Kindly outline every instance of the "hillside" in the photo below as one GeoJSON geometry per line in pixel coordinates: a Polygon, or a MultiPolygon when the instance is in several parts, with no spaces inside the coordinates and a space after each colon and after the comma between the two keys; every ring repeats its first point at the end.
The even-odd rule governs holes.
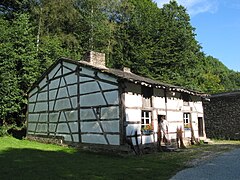
{"type": "Polygon", "coordinates": [[[216,58],[210,56],[206,56],[202,50],[200,44],[196,39],[195,29],[190,22],[190,17],[187,13],[185,8],[172,1],[160,8],[151,0],[104,0],[100,1],[90,0],[26,0],[24,1],[6,1],[0,2],[0,25],[1,29],[0,40],[0,84],[1,88],[0,99],[0,119],[9,121],[18,119],[20,123],[24,121],[24,116],[26,111],[27,97],[27,91],[40,75],[56,60],[61,56],[67,57],[78,60],[88,51],[92,50],[105,53],[108,67],[115,68],[121,68],[125,66],[131,68],[134,73],[155,79],[164,82],[207,93],[214,93],[235,90],[240,88],[240,73],[230,70],[216,58]]]}

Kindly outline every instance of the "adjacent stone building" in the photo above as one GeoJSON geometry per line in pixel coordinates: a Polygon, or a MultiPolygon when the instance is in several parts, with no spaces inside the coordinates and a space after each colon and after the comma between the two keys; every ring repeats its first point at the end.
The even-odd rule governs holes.
{"type": "Polygon", "coordinates": [[[236,91],[232,92],[229,92],[211,95],[209,99],[211,100],[207,101],[206,101],[204,106],[205,122],[206,134],[208,138],[227,139],[240,139],[240,91],[236,91]]]}

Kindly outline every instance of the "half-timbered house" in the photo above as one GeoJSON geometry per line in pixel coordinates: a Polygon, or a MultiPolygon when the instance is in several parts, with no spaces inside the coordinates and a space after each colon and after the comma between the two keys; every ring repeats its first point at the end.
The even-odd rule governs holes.
{"type": "Polygon", "coordinates": [[[127,67],[122,70],[112,69],[105,67],[105,55],[100,53],[90,52],[84,61],[77,61],[65,58],[61,58],[53,64],[33,86],[29,92],[28,107],[27,136],[63,137],[66,142],[121,146],[126,144],[126,140],[132,140],[133,144],[147,144],[157,142],[157,136],[159,121],[161,116],[165,115],[168,122],[168,129],[167,138],[170,140],[175,140],[177,135],[177,129],[182,129],[184,138],[191,138],[193,134],[196,139],[205,138],[204,121],[202,102],[203,94],[175,86],[163,83],[134,74],[127,67]]]}

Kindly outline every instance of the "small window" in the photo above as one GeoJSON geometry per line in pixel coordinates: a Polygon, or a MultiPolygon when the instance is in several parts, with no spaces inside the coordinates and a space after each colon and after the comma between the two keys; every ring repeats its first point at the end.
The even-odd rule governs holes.
{"type": "Polygon", "coordinates": [[[149,129],[147,130],[152,130],[152,128],[151,121],[152,123],[151,116],[151,111],[142,111],[141,124],[141,128],[142,130],[149,129]]]}
{"type": "Polygon", "coordinates": [[[190,114],[191,113],[184,113],[183,116],[184,125],[184,129],[190,129],[191,128],[190,117],[191,119],[190,114]]]}
{"type": "Polygon", "coordinates": [[[142,94],[144,98],[151,98],[153,94],[153,88],[148,87],[144,86],[141,87],[142,94]]]}
{"type": "Polygon", "coordinates": [[[151,98],[153,95],[153,89],[149,87],[142,86],[142,87],[141,89],[143,98],[142,99],[142,106],[143,108],[147,108],[152,107],[151,98]]]}
{"type": "Polygon", "coordinates": [[[190,96],[188,94],[184,93],[182,94],[183,104],[185,106],[189,106],[190,96]]]}

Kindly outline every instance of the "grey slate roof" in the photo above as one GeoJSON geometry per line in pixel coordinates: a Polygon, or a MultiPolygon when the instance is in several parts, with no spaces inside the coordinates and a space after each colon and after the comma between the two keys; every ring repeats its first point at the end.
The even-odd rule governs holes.
{"type": "Polygon", "coordinates": [[[51,66],[42,76],[33,86],[30,90],[37,86],[38,83],[44,78],[46,74],[54,68],[56,64],[57,64],[61,61],[63,61],[79,65],[84,66],[91,68],[96,69],[102,72],[116,77],[116,78],[124,80],[138,84],[144,85],[145,86],[159,88],[163,89],[167,89],[171,91],[182,92],[183,92],[194,95],[206,97],[206,94],[199,92],[187,89],[182,87],[176,86],[170,84],[164,83],[148,78],[134,74],[134,73],[122,71],[123,70],[109,68],[102,66],[97,66],[85,61],[78,61],[67,58],[62,57],[51,66]]]}
{"type": "Polygon", "coordinates": [[[225,92],[216,94],[213,94],[209,97],[211,98],[224,97],[231,96],[235,96],[240,95],[240,90],[236,90],[236,91],[229,92],[225,92]]]}

